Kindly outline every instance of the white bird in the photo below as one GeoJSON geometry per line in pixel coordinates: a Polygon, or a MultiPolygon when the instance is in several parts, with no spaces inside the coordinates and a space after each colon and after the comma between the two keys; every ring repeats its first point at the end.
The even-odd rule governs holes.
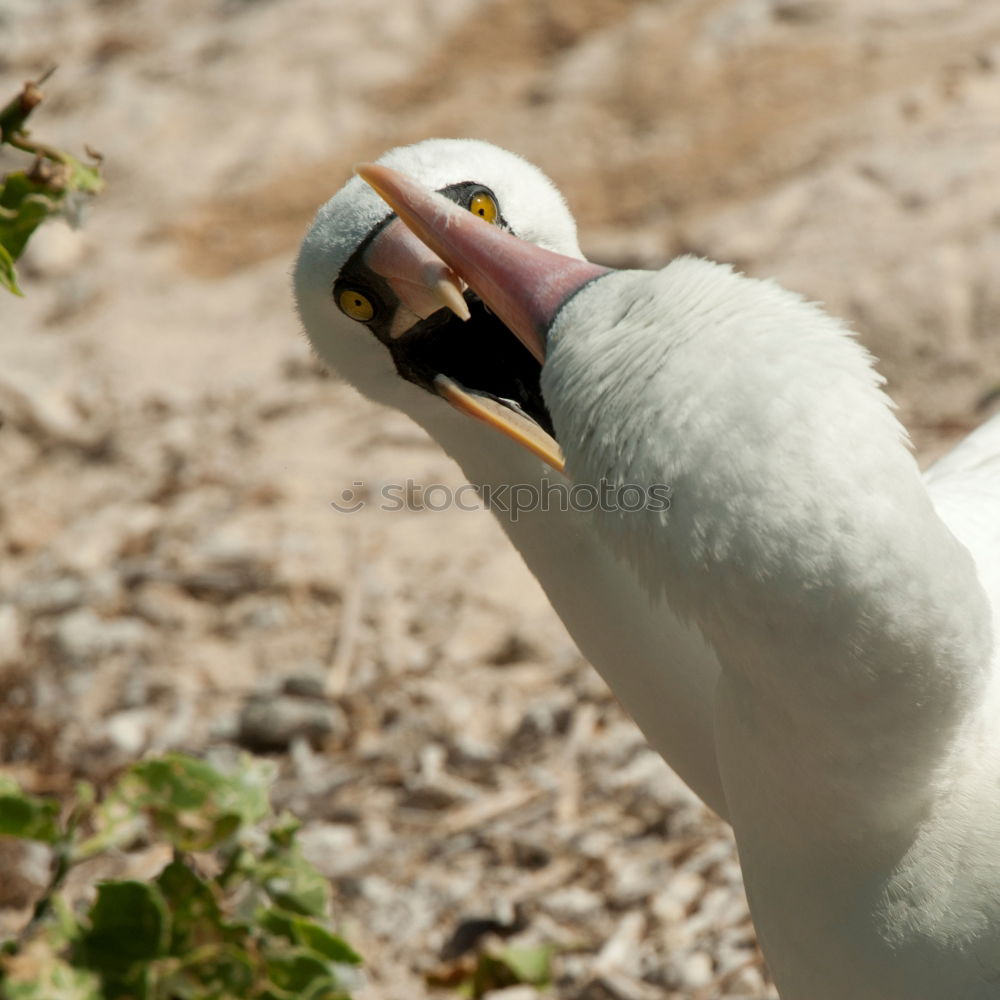
{"type": "MultiPolygon", "coordinates": [[[[369,398],[405,412],[437,440],[473,484],[498,489],[513,483],[542,488],[547,481],[563,482],[560,457],[539,387],[540,365],[470,291],[465,291],[452,272],[405,228],[368,186],[355,176],[320,209],[301,246],[294,273],[295,298],[304,327],[318,356],[369,398]],[[458,317],[472,314],[468,325],[458,317]]],[[[649,599],[635,575],[596,534],[590,513],[553,506],[520,511],[517,519],[495,504],[491,509],[545,592],[582,653],[598,670],[654,748],[707,804],[725,818],[726,807],[715,757],[712,693],[719,669],[716,658],[695,628],[678,620],[662,599],[649,599]]],[[[579,259],[575,223],[558,191],[538,169],[517,156],[482,141],[434,139],[390,151],[378,162],[399,168],[469,210],[534,243],[579,259]]]]}
{"type": "Polygon", "coordinates": [[[633,566],[648,592],[695,622],[717,652],[722,669],[714,695],[717,755],[755,924],[783,1000],[983,1000],[1000,997],[1000,430],[1000,417],[986,424],[923,478],[868,355],[840,322],[776,284],[742,277],[724,266],[685,256],[656,271],[611,271],[517,241],[389,169],[372,166],[361,171],[429,247],[461,276],[544,363],[540,388],[574,480],[671,485],[673,502],[667,511],[596,512],[600,532],[633,566]]]}

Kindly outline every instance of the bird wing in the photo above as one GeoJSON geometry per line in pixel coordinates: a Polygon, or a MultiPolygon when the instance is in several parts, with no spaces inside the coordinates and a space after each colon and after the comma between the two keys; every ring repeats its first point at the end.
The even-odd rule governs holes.
{"type": "Polygon", "coordinates": [[[983,585],[991,601],[995,615],[1000,615],[1000,413],[981,426],[925,472],[925,481],[937,512],[955,535],[969,550],[975,559],[983,585]]]}

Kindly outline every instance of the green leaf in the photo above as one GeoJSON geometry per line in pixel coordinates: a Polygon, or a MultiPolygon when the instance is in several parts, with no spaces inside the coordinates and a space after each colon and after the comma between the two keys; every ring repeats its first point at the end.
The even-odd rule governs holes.
{"type": "MultiPolygon", "coordinates": [[[[29,948],[42,941],[47,967],[67,955],[73,962],[62,971],[79,975],[82,992],[61,992],[44,976],[13,978],[11,968],[27,954],[0,955],[0,998],[14,1000],[325,1000],[350,1000],[350,991],[357,985],[359,956],[323,923],[329,904],[329,884],[303,857],[295,838],[299,823],[290,814],[271,819],[267,790],[274,772],[271,764],[244,757],[236,774],[223,774],[202,761],[178,755],[141,762],[126,773],[102,804],[95,808],[92,790],[84,788],[67,824],[72,832],[78,823],[93,824],[95,832],[83,845],[75,842],[70,863],[122,844],[152,820],[152,833],[175,844],[175,857],[151,882],[121,881],[101,883],[90,912],[78,918],[57,893],[29,948]],[[183,845],[214,846],[218,874],[205,875],[176,849],[183,845]],[[38,991],[27,984],[30,979],[48,984],[38,991]],[[19,993],[11,994],[6,987],[16,982],[19,993]]],[[[57,835],[55,804],[25,796],[13,782],[0,778],[0,804],[9,799],[20,809],[36,806],[57,835]]],[[[0,817],[21,831],[47,832],[29,819],[7,808],[0,817]]],[[[58,841],[65,851],[70,834],[61,833],[58,841]]]]}
{"type": "Polygon", "coordinates": [[[548,984],[551,978],[551,963],[554,949],[549,945],[538,946],[512,946],[504,949],[498,956],[516,976],[519,983],[541,986],[548,984]]]}
{"type": "Polygon", "coordinates": [[[341,938],[333,934],[314,920],[275,908],[271,908],[260,915],[259,922],[260,926],[272,933],[286,938],[295,944],[300,945],[333,962],[351,965],[359,965],[362,961],[361,957],[341,938]]]}
{"type": "Polygon", "coordinates": [[[61,833],[58,826],[59,806],[56,801],[32,796],[22,792],[16,784],[9,779],[0,776],[0,835],[5,835],[49,843],[53,843],[60,839],[61,833]]]}
{"type": "Polygon", "coordinates": [[[268,974],[274,985],[297,996],[320,985],[332,990],[339,989],[335,974],[328,964],[319,956],[304,949],[293,948],[281,954],[269,956],[267,962],[268,974]]]}
{"type": "Polygon", "coordinates": [[[94,195],[100,193],[104,187],[104,181],[100,174],[99,166],[85,164],[69,154],[61,153],[61,161],[68,167],[69,171],[66,181],[66,189],[94,195]]]}
{"type": "Polygon", "coordinates": [[[296,940],[301,944],[332,962],[350,965],[360,965],[363,959],[341,938],[335,935],[314,921],[298,917],[295,921],[296,940]]]}
{"type": "Polygon", "coordinates": [[[177,753],[141,762],[133,767],[120,785],[119,796],[147,811],[158,831],[182,851],[208,850],[230,837],[242,826],[259,822],[270,811],[268,793],[275,769],[270,762],[244,758],[237,773],[224,775],[203,761],[177,753]]]}
{"type": "Polygon", "coordinates": [[[270,839],[275,848],[282,849],[287,849],[292,846],[296,833],[302,828],[302,821],[286,810],[277,816],[269,834],[270,839]]]}
{"type": "Polygon", "coordinates": [[[156,886],[136,881],[103,882],[98,888],[97,898],[88,915],[89,926],[80,938],[80,951],[85,965],[107,976],[116,977],[126,973],[136,963],[148,962],[165,954],[170,933],[170,919],[163,896],[156,886]]]}
{"type": "MultiPolygon", "coordinates": [[[[298,914],[322,918],[327,914],[330,898],[330,888],[328,880],[309,862],[303,857],[299,846],[290,832],[282,832],[279,836],[272,838],[270,847],[256,866],[255,876],[264,886],[278,906],[298,914]]],[[[287,827],[282,823],[283,817],[279,817],[279,830],[287,831],[287,827]]]]}
{"type": "Polygon", "coordinates": [[[546,986],[551,980],[552,946],[544,945],[534,947],[514,946],[503,949],[499,954],[486,953],[480,956],[472,976],[462,987],[468,995],[478,998],[489,992],[520,984],[546,986]]]}
{"type": "Polygon", "coordinates": [[[480,956],[468,987],[468,991],[471,996],[478,998],[491,991],[504,989],[518,984],[518,979],[512,970],[499,958],[490,954],[484,954],[480,956]]]}
{"type": "Polygon", "coordinates": [[[220,996],[231,997],[243,997],[248,995],[256,978],[254,964],[246,950],[233,945],[221,945],[210,954],[199,956],[195,968],[198,981],[208,990],[217,989],[220,996]]]}
{"type": "Polygon", "coordinates": [[[6,247],[0,244],[0,284],[14,294],[20,296],[24,296],[17,282],[17,277],[13,259],[6,247]]]}
{"type": "Polygon", "coordinates": [[[12,261],[18,259],[31,235],[46,218],[58,212],[59,204],[64,192],[54,190],[47,184],[31,179],[24,171],[7,174],[0,189],[0,245],[5,248],[12,261]]]}
{"type": "Polygon", "coordinates": [[[10,144],[22,152],[36,156],[29,173],[18,171],[0,177],[0,285],[15,294],[21,295],[14,266],[37,227],[50,216],[62,212],[69,216],[76,214],[83,199],[101,192],[104,185],[100,172],[100,157],[93,153],[96,164],[87,164],[49,145],[35,141],[25,128],[27,119],[42,100],[41,85],[48,73],[39,80],[27,82],[19,93],[0,107],[0,144],[10,144]]]}
{"type": "Polygon", "coordinates": [[[286,864],[279,866],[270,866],[271,870],[265,875],[265,886],[269,894],[280,907],[303,915],[315,917],[324,917],[327,911],[330,895],[329,883],[316,869],[302,858],[296,856],[288,859],[286,864]]]}
{"type": "Polygon", "coordinates": [[[185,956],[158,962],[152,970],[151,983],[153,997],[168,997],[172,1000],[233,1000],[257,995],[253,988],[257,977],[254,961],[245,949],[235,945],[223,944],[201,948],[185,956]]]}
{"type": "Polygon", "coordinates": [[[212,884],[205,881],[183,861],[176,860],[167,865],[156,879],[156,884],[172,914],[169,950],[172,955],[184,955],[199,946],[224,940],[231,936],[231,930],[225,922],[212,884]]]}

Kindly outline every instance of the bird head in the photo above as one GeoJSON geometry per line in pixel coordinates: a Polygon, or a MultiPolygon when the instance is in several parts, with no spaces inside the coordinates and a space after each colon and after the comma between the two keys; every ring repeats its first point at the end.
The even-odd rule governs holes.
{"type": "MultiPolygon", "coordinates": [[[[737,275],[729,267],[690,257],[678,258],[659,271],[616,271],[523,242],[478,219],[389,166],[359,165],[358,172],[427,246],[469,284],[537,360],[545,362],[541,384],[576,483],[669,484],[675,500],[668,510],[601,517],[653,585],[688,578],[690,569],[725,563],[747,575],[829,579],[842,567],[845,547],[877,545],[856,512],[872,505],[892,521],[907,504],[926,508],[926,492],[870,357],[841,322],[778,285],[737,275]],[[663,574],[663,557],[653,538],[670,546],[677,573],[663,574]]],[[[687,597],[674,595],[678,608],[687,597]]]]}
{"type": "MultiPolygon", "coordinates": [[[[323,360],[370,399],[402,410],[422,423],[473,416],[488,422],[560,469],[562,461],[539,385],[540,364],[451,268],[410,233],[385,202],[361,177],[353,177],[320,209],[302,243],[294,272],[294,289],[298,310],[312,345],[323,360]],[[447,416],[446,402],[461,413],[447,416]]],[[[475,215],[527,242],[580,260],[575,223],[560,193],[543,173],[517,155],[478,140],[432,139],[386,152],[377,163],[398,170],[446,198],[465,213],[475,215]]]]}

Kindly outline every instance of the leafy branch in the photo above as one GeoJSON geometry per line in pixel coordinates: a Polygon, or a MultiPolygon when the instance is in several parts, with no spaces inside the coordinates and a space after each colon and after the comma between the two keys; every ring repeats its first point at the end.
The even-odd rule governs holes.
{"type": "Polygon", "coordinates": [[[329,888],[325,879],[303,858],[295,839],[299,821],[287,814],[273,815],[268,793],[274,770],[270,763],[247,757],[226,774],[193,757],[169,755],[134,764],[100,802],[90,787],[83,784],[68,811],[51,799],[30,796],[0,776],[0,834],[49,844],[54,854],[50,878],[26,927],[13,939],[0,943],[0,997],[4,1000],[280,1000],[346,1000],[357,979],[358,954],[329,928],[329,888]],[[67,874],[75,866],[94,857],[157,841],[170,845],[173,857],[152,880],[109,880],[98,884],[94,901],[85,912],[74,910],[63,889],[67,874]]]}
{"type": "Polygon", "coordinates": [[[81,200],[101,192],[104,183],[100,173],[101,156],[88,149],[87,154],[94,164],[86,164],[67,153],[33,138],[26,126],[29,117],[43,100],[41,86],[54,70],[50,70],[37,80],[25,83],[21,91],[0,109],[0,146],[5,145],[35,158],[27,169],[12,172],[0,177],[0,285],[21,296],[15,265],[33,233],[44,220],[58,214],[73,214],[81,200]]]}

